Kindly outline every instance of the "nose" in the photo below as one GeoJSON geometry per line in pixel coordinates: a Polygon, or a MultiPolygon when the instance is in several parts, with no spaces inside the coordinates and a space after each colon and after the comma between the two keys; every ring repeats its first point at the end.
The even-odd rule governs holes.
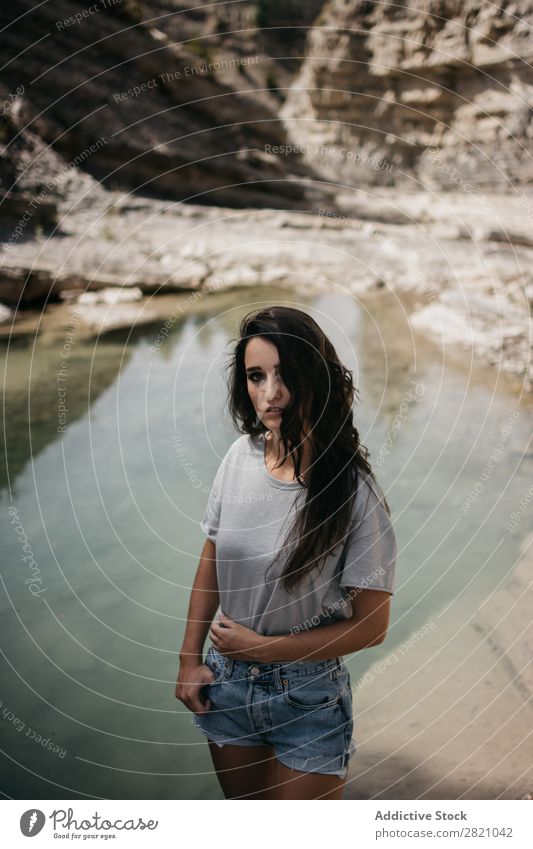
{"type": "Polygon", "coordinates": [[[274,377],[267,377],[265,392],[265,397],[266,400],[269,404],[281,396],[279,383],[277,377],[273,376],[274,377]]]}

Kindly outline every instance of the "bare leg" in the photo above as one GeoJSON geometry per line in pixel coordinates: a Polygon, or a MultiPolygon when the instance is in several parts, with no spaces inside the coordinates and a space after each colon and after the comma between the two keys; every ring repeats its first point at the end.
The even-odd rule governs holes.
{"type": "Polygon", "coordinates": [[[342,799],[346,779],[333,775],[314,773],[307,773],[289,768],[275,760],[271,794],[270,799],[295,799],[299,800],[316,799],[342,799]]]}
{"type": "Polygon", "coordinates": [[[208,739],[209,748],[218,779],[226,799],[270,799],[270,789],[273,782],[273,773],[275,761],[273,749],[269,746],[234,746],[225,744],[222,748],[208,739]]]}

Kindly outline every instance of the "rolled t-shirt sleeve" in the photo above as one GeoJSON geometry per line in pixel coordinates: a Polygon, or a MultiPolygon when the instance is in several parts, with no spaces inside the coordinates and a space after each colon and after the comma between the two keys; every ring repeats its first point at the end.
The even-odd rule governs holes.
{"type": "Polygon", "coordinates": [[[394,594],[397,551],[396,537],[391,520],[381,500],[383,492],[373,479],[370,484],[365,480],[360,483],[360,490],[356,499],[355,515],[351,522],[353,526],[347,538],[344,564],[340,578],[340,586],[345,587],[355,587],[382,590],[394,594]]]}

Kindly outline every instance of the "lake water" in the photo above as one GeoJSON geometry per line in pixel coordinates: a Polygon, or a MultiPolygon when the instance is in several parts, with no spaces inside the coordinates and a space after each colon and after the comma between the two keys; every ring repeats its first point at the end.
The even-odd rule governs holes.
{"type": "Polygon", "coordinates": [[[161,323],[90,339],[77,332],[18,340],[2,350],[5,373],[4,437],[6,465],[2,473],[2,648],[1,728],[5,793],[14,798],[222,798],[203,736],[191,725],[191,714],[174,697],[177,662],[191,586],[203,541],[199,523],[219,460],[235,436],[225,412],[224,359],[244,313],[268,303],[289,303],[309,311],[331,337],[343,361],[353,370],[360,391],[355,420],[392,510],[398,541],[397,585],[389,634],[384,644],[347,659],[354,685],[366,668],[451,604],[462,623],[511,572],[530,522],[527,513],[512,531],[506,529],[533,477],[531,399],[520,399],[517,381],[473,361],[469,352],[449,352],[413,333],[406,319],[407,302],[389,293],[358,299],[336,294],[296,295],[284,290],[246,290],[211,296],[185,310],[159,349],[152,351],[161,323]],[[59,418],[58,400],[68,409],[59,418]]]}

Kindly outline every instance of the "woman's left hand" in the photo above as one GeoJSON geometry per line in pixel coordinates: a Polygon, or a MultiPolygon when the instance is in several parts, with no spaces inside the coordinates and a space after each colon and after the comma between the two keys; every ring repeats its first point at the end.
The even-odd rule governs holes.
{"type": "Polygon", "coordinates": [[[214,646],[221,653],[237,660],[254,661],[261,662],[264,650],[270,638],[259,634],[253,630],[237,623],[221,612],[219,620],[212,623],[209,633],[214,646]]]}

